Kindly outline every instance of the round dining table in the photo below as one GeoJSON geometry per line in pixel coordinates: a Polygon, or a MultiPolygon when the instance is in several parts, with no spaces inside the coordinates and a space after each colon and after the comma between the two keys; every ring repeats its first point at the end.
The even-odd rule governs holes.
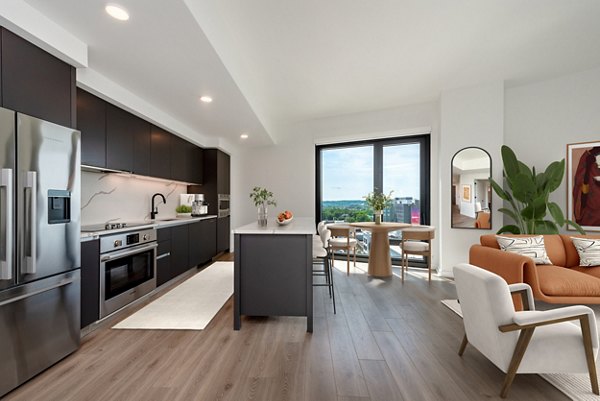
{"type": "Polygon", "coordinates": [[[384,222],[377,224],[373,222],[358,222],[349,224],[350,226],[364,230],[368,230],[372,233],[369,253],[368,268],[368,275],[379,278],[386,278],[392,276],[392,266],[388,233],[394,231],[400,230],[411,227],[419,227],[419,226],[406,223],[384,222]]]}

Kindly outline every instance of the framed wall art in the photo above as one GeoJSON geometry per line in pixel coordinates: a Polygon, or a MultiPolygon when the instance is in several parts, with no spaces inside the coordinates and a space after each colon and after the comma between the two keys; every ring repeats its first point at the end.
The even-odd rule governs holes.
{"type": "Polygon", "coordinates": [[[463,185],[462,188],[462,201],[467,202],[471,202],[471,185],[463,185]]]}
{"type": "MultiPolygon", "coordinates": [[[[590,142],[570,144],[567,145],[567,208],[568,218],[581,225],[584,230],[589,231],[600,231],[600,141],[596,142],[590,142]]],[[[574,230],[573,226],[567,229],[574,230]]]]}

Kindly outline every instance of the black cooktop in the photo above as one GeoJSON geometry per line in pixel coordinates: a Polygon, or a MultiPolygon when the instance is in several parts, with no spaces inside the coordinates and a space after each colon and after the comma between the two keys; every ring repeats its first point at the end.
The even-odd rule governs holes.
{"type": "Polygon", "coordinates": [[[134,223],[118,222],[113,223],[99,224],[83,226],[81,228],[81,232],[99,232],[113,230],[118,229],[133,228],[150,224],[151,223],[134,223]]]}

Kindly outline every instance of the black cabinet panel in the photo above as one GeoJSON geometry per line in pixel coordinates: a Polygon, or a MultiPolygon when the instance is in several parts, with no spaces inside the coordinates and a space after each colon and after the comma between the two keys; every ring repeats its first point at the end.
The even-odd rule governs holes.
{"type": "Polygon", "coordinates": [[[202,235],[202,222],[195,223],[189,224],[189,264],[192,266],[196,266],[201,264],[204,262],[203,257],[203,241],[204,239],[202,235]]]}
{"type": "Polygon", "coordinates": [[[230,194],[230,156],[222,151],[217,150],[217,164],[216,168],[217,180],[217,194],[230,194]]]}
{"type": "Polygon", "coordinates": [[[230,249],[230,217],[221,218],[217,219],[217,247],[216,249],[217,253],[226,251],[230,249]]]}
{"type": "Polygon", "coordinates": [[[75,116],[72,115],[75,99],[72,92],[75,76],[73,67],[2,27],[1,43],[2,61],[1,69],[2,83],[2,106],[11,109],[49,121],[65,126],[74,127],[75,116]]]}
{"type": "Polygon", "coordinates": [[[184,224],[182,225],[173,227],[171,234],[171,268],[174,277],[188,270],[191,266],[189,263],[189,232],[188,228],[189,224],[184,224]]]}
{"type": "Polygon", "coordinates": [[[99,319],[99,299],[100,295],[99,290],[100,266],[100,240],[86,241],[81,243],[81,328],[85,327],[99,319]]]}
{"type": "Polygon", "coordinates": [[[106,147],[107,151],[106,160],[107,168],[129,171],[133,171],[133,134],[130,124],[129,113],[111,104],[106,104],[106,147]]]}
{"type": "Polygon", "coordinates": [[[150,176],[168,179],[171,179],[171,140],[172,134],[162,129],[155,126],[151,126],[150,145],[150,176]]]}
{"type": "Polygon", "coordinates": [[[99,98],[81,89],[77,89],[77,129],[81,131],[81,164],[99,167],[106,167],[106,102],[99,98]]]}
{"type": "Polygon", "coordinates": [[[173,272],[171,268],[171,258],[170,254],[171,250],[171,240],[165,240],[158,243],[157,258],[157,287],[167,282],[174,277],[173,272]]]}
{"type": "Polygon", "coordinates": [[[161,228],[157,230],[157,241],[160,242],[168,240],[172,239],[171,238],[171,228],[161,228]]]}
{"type": "Polygon", "coordinates": [[[199,184],[202,184],[203,180],[203,149],[194,145],[195,144],[188,143],[188,175],[189,179],[188,182],[199,184]]]}
{"type": "Polygon", "coordinates": [[[184,140],[178,137],[173,135],[171,138],[171,178],[180,181],[189,182],[188,177],[188,143],[184,140]]]}
{"type": "Polygon", "coordinates": [[[201,221],[201,241],[200,245],[201,253],[201,260],[203,264],[211,260],[213,256],[215,256],[217,252],[217,223],[216,219],[209,219],[201,221]]]}
{"type": "Polygon", "coordinates": [[[151,124],[136,116],[130,114],[130,122],[133,135],[134,146],[133,149],[133,173],[141,175],[150,175],[150,162],[151,140],[150,136],[151,124]]]}

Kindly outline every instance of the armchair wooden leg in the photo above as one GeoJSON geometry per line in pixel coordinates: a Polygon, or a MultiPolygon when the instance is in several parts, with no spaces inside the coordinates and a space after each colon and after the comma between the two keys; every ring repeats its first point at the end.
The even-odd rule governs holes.
{"type": "Polygon", "coordinates": [[[506,398],[507,394],[516,374],[521,361],[523,357],[534,332],[535,327],[531,327],[533,328],[522,329],[511,360],[500,395],[502,398],[506,398]]]}
{"type": "Polygon", "coordinates": [[[350,269],[350,250],[348,249],[346,249],[347,255],[347,274],[349,277],[350,269]]]}
{"type": "Polygon", "coordinates": [[[600,393],[598,384],[596,366],[593,351],[589,319],[588,315],[586,315],[580,319],[580,320],[585,351],[587,363],[592,390],[594,394],[599,395],[600,393]]]}
{"type": "Polygon", "coordinates": [[[468,340],[466,334],[464,336],[460,347],[458,353],[459,356],[462,356],[465,350],[468,343],[468,340]]]}

